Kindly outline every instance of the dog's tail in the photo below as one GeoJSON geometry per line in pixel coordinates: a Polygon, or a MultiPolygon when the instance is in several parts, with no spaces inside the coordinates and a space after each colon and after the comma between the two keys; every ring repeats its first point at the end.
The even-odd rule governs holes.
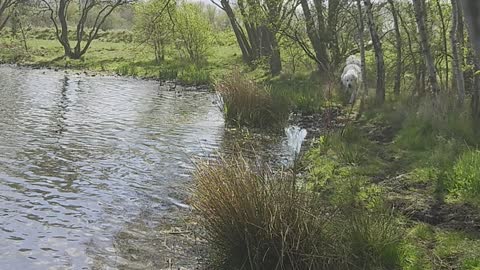
{"type": "Polygon", "coordinates": [[[361,62],[359,58],[354,55],[352,55],[348,57],[346,61],[346,65],[350,65],[352,64],[356,65],[361,66],[361,62]]]}

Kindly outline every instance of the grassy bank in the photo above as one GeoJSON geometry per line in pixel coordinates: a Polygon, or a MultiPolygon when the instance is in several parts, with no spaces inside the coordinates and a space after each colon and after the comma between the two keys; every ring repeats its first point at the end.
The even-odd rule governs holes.
{"type": "Polygon", "coordinates": [[[478,148],[480,138],[468,111],[457,107],[448,95],[435,104],[427,98],[416,102],[404,100],[386,103],[382,108],[369,108],[359,122],[349,121],[343,128],[329,132],[316,139],[301,161],[301,175],[296,171],[271,171],[268,166],[250,162],[239,156],[199,165],[195,177],[195,205],[205,228],[213,262],[223,269],[458,269],[470,270],[480,269],[480,206],[478,198],[480,193],[480,152],[478,148]]]}
{"type": "Polygon", "coordinates": [[[8,29],[4,29],[0,38],[0,62],[37,67],[55,68],[106,74],[114,74],[148,79],[169,80],[177,80],[181,83],[189,85],[212,85],[222,80],[233,71],[241,71],[245,79],[254,81],[270,89],[274,100],[288,100],[287,109],[310,114],[320,112],[325,99],[323,88],[325,87],[317,76],[312,76],[312,72],[308,70],[292,74],[288,72],[272,79],[268,74],[267,67],[259,63],[255,68],[246,66],[242,62],[241,55],[232,33],[226,32],[215,33],[215,37],[206,62],[201,64],[193,64],[176,56],[175,49],[170,47],[165,59],[158,64],[155,60],[153,49],[145,44],[135,43],[132,31],[112,31],[100,32],[98,39],[93,42],[88,52],[79,60],[70,59],[63,57],[63,48],[55,38],[52,29],[33,28],[28,32],[26,44],[19,38],[12,38],[8,29]]]}
{"type": "MultiPolygon", "coordinates": [[[[6,29],[0,39],[0,60],[4,63],[14,63],[23,65],[64,69],[64,68],[82,71],[112,73],[124,76],[132,76],[142,78],[168,80],[176,79],[183,83],[191,85],[210,84],[217,78],[241,62],[238,49],[235,44],[217,43],[211,48],[211,54],[207,62],[199,66],[178,58],[167,55],[166,59],[160,63],[156,63],[153,51],[149,46],[132,42],[132,33],[127,31],[107,32],[101,33],[99,39],[93,42],[88,52],[79,60],[68,59],[63,57],[63,48],[54,37],[51,29],[33,29],[26,41],[27,51],[22,40],[10,38],[6,29]]],[[[219,34],[219,40],[228,40],[228,37],[224,37],[219,34]]]]}

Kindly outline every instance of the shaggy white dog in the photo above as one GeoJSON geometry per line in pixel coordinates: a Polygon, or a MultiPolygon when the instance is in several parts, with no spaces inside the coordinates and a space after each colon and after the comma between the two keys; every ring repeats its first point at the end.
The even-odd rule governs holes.
{"type": "Polygon", "coordinates": [[[350,96],[349,104],[353,104],[355,101],[357,96],[360,91],[362,80],[361,62],[356,56],[352,55],[347,58],[345,67],[341,76],[342,86],[343,84],[343,90],[346,94],[350,96]]]}

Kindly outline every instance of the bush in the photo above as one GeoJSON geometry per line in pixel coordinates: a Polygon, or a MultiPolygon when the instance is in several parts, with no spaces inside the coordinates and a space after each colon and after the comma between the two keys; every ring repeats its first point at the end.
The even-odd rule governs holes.
{"type": "Polygon", "coordinates": [[[472,151],[468,151],[461,155],[456,161],[451,174],[448,181],[447,186],[451,199],[458,200],[469,202],[478,206],[480,206],[480,151],[476,150],[472,151]]]}
{"type": "MultiPolygon", "coordinates": [[[[240,156],[233,158],[198,164],[195,175],[194,207],[199,213],[207,234],[207,240],[210,245],[212,258],[216,266],[222,269],[319,269],[396,269],[400,262],[400,247],[402,230],[398,229],[396,219],[388,212],[379,207],[369,209],[348,204],[336,207],[320,199],[318,194],[309,192],[295,185],[293,176],[284,172],[274,173],[263,166],[252,166],[240,156]]],[[[361,189],[358,193],[372,193],[361,189]]],[[[358,198],[357,192],[352,195],[358,198]]]]}
{"type": "Polygon", "coordinates": [[[282,98],[272,96],[270,89],[245,78],[240,72],[236,71],[229,75],[222,81],[215,85],[215,89],[221,98],[222,109],[227,123],[233,125],[260,128],[281,128],[286,121],[289,113],[289,109],[286,101],[282,98]]]}
{"type": "Polygon", "coordinates": [[[213,257],[216,264],[224,269],[326,269],[322,266],[328,263],[329,247],[328,237],[323,226],[327,219],[320,209],[314,202],[314,197],[303,191],[296,190],[292,182],[292,178],[282,172],[275,175],[269,170],[262,168],[253,168],[241,157],[233,159],[223,159],[209,164],[203,163],[199,165],[194,176],[195,182],[195,201],[194,206],[200,215],[207,232],[207,239],[210,244],[213,257]]]}
{"type": "Polygon", "coordinates": [[[175,25],[176,29],[177,47],[181,53],[181,58],[188,59],[198,65],[199,65],[205,62],[212,43],[212,32],[208,20],[203,16],[201,7],[197,4],[189,3],[184,3],[178,8],[177,12],[175,25]]]}
{"type": "Polygon", "coordinates": [[[346,232],[343,240],[347,247],[348,256],[351,263],[361,269],[398,269],[401,262],[402,255],[401,244],[403,234],[393,215],[387,212],[371,211],[373,212],[361,211],[356,211],[346,216],[345,221],[350,224],[344,225],[346,232]]]}

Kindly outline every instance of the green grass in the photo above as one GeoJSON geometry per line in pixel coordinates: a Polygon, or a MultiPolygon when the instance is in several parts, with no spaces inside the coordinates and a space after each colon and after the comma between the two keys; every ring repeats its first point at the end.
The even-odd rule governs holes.
{"type": "Polygon", "coordinates": [[[480,151],[476,150],[464,152],[456,161],[449,175],[446,185],[449,193],[449,197],[454,201],[462,201],[471,203],[477,206],[480,206],[480,151]]]}
{"type": "Polygon", "coordinates": [[[467,234],[467,233],[436,228],[428,224],[420,223],[409,228],[403,246],[403,250],[402,269],[410,270],[431,269],[449,269],[472,270],[478,270],[480,266],[480,240],[478,236],[467,234]]]}
{"type": "Polygon", "coordinates": [[[85,71],[112,73],[127,76],[133,76],[142,78],[171,80],[176,79],[183,83],[192,85],[211,84],[215,78],[225,74],[225,70],[231,70],[236,64],[241,63],[241,57],[235,44],[228,45],[215,43],[210,52],[207,63],[197,66],[176,57],[175,48],[170,48],[165,61],[156,64],[152,49],[145,45],[130,42],[132,33],[125,31],[114,31],[101,33],[99,39],[94,41],[85,55],[79,60],[68,59],[62,58],[63,50],[58,41],[54,39],[48,29],[39,29],[32,32],[27,40],[28,52],[25,51],[20,40],[10,38],[6,30],[0,39],[0,58],[2,62],[36,66],[42,66],[54,68],[66,68],[85,71]]]}

